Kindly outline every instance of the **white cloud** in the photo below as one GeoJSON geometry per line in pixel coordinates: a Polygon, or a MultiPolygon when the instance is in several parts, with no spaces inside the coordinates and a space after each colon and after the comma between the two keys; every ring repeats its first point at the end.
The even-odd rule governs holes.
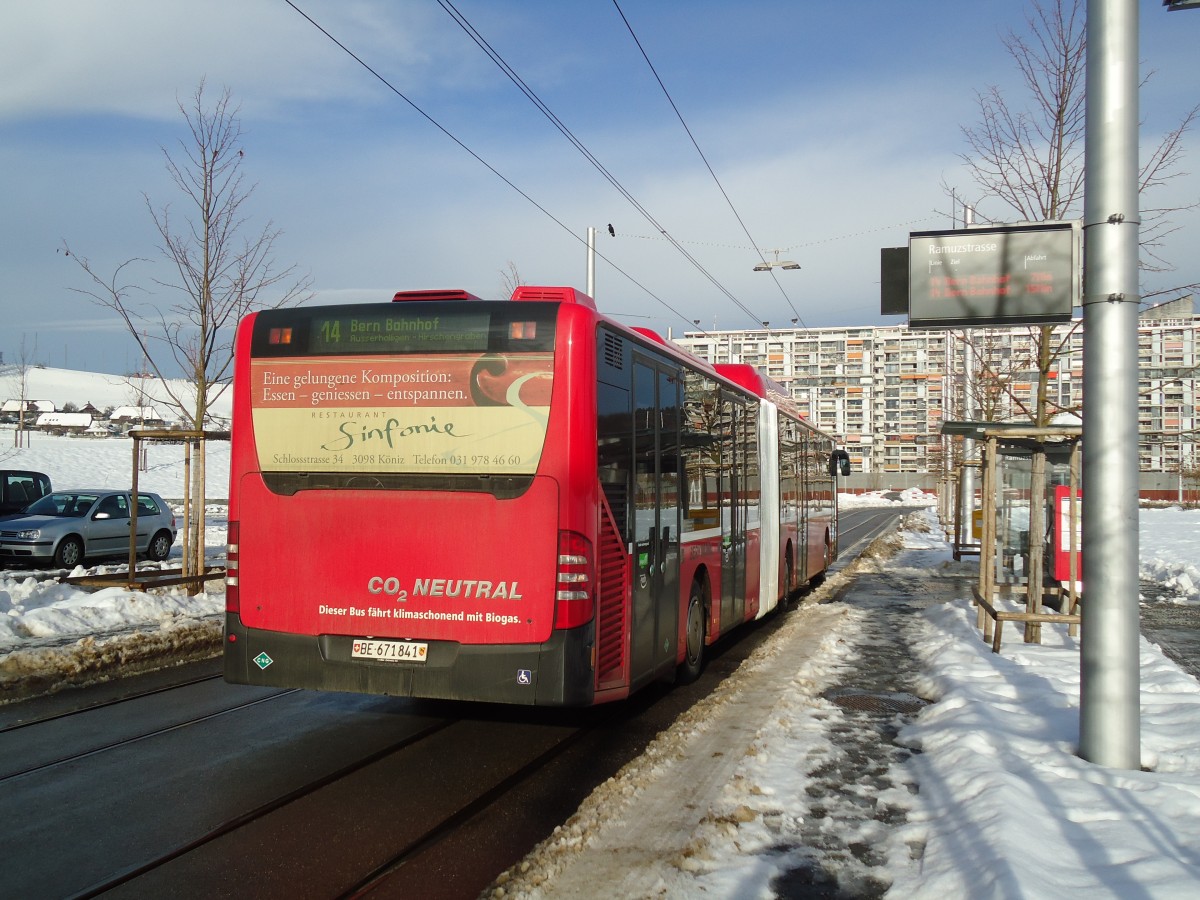
{"type": "MultiPolygon", "coordinates": [[[[119,4],[89,0],[50,0],[8,6],[0,36],[0,119],[83,113],[176,120],[176,94],[185,99],[203,77],[216,87],[229,86],[241,100],[246,114],[268,116],[290,101],[359,100],[379,94],[357,65],[307,21],[283,3],[249,3],[242,0],[123,0],[119,4]]],[[[429,11],[411,4],[308,2],[300,6],[346,44],[385,63],[392,77],[411,79],[429,65],[438,45],[429,35],[429,11]]]]}

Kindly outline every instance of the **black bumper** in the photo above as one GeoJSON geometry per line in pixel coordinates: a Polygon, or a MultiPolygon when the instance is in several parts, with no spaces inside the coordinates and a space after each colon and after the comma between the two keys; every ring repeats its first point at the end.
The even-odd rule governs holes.
{"type": "Polygon", "coordinates": [[[594,701],[594,678],[591,660],[593,641],[593,625],[553,633],[550,640],[542,644],[486,646],[430,641],[426,663],[391,662],[350,659],[352,637],[339,635],[298,635],[244,627],[236,614],[226,614],[224,648],[224,679],[233,683],[426,698],[553,706],[588,706],[594,701]]]}

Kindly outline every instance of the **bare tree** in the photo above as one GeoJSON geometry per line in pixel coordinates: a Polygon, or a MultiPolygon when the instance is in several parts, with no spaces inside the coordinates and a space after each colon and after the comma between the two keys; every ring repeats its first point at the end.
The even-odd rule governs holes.
{"type": "Polygon", "coordinates": [[[206,106],[203,81],[190,99],[190,105],[178,104],[188,128],[188,137],[179,141],[179,156],[163,148],[166,169],[186,201],[188,212],[176,219],[169,204],[156,208],[147,195],[144,200],[161,239],[160,252],[176,271],[173,280],[154,280],[178,298],[167,307],[133,303],[133,294],[143,289],[123,282],[122,270],[141,259],[130,259],[118,266],[111,278],[101,278],[86,259],[65,250],[93,281],[93,288],[81,291],[122,318],[155,375],[163,380],[172,403],[194,430],[204,428],[211,403],[225,390],[232,365],[233,337],[237,320],[250,311],[290,305],[311,298],[309,278],[297,277],[296,266],[276,269],[272,252],[280,232],[269,222],[256,232],[250,229],[245,208],[255,188],[244,183],[240,170],[244,159],[238,110],[231,107],[231,94],[227,88],[211,106],[206,106]],[[187,374],[194,397],[179,392],[167,380],[168,362],[187,374]]]}
{"type": "Polygon", "coordinates": [[[23,334],[21,338],[15,369],[15,376],[17,381],[19,406],[17,427],[14,437],[14,446],[18,448],[29,446],[30,438],[26,423],[29,415],[28,376],[29,369],[33,364],[37,350],[37,340],[35,335],[31,346],[28,342],[27,336],[23,334]]]}
{"type": "MultiPolygon", "coordinates": [[[[160,238],[159,251],[174,270],[171,279],[153,281],[175,298],[166,307],[134,300],[144,289],[125,281],[124,270],[143,259],[131,258],[118,266],[111,277],[101,277],[86,257],[76,256],[64,242],[63,250],[91,279],[92,287],[80,291],[120,317],[143,354],[148,367],[161,381],[172,405],[192,430],[204,430],[212,403],[227,389],[233,360],[233,340],[237,321],[250,311],[294,304],[310,298],[310,278],[298,276],[295,267],[276,268],[273,255],[279,232],[270,222],[256,231],[249,223],[247,206],[255,188],[245,183],[240,170],[244,159],[241,124],[227,88],[210,105],[203,80],[187,102],[177,104],[188,129],[176,153],[163,149],[166,168],[184,200],[185,211],[177,216],[169,203],[157,208],[146,195],[144,200],[160,238]],[[187,374],[188,391],[182,391],[165,377],[177,368],[187,374]]],[[[200,513],[189,526],[203,566],[203,528],[204,468],[202,460],[193,470],[192,495],[200,505],[200,513]]]]}
{"type": "Polygon", "coordinates": [[[500,270],[501,288],[503,299],[510,299],[516,288],[526,283],[521,277],[516,265],[513,261],[509,260],[505,269],[500,270]]]}
{"type": "MultiPolygon", "coordinates": [[[[1030,102],[1028,107],[1015,106],[999,87],[992,86],[977,95],[980,117],[978,124],[961,128],[970,151],[962,156],[971,176],[986,198],[998,199],[1019,218],[1030,222],[1078,217],[1083,198],[1084,174],[1086,25],[1084,0],[1032,0],[1027,34],[1008,33],[1003,43],[1020,73],[1030,102]]],[[[1192,108],[1142,165],[1140,183],[1143,198],[1180,176],[1184,137],[1200,113],[1200,104],[1192,108]]],[[[1143,201],[1141,213],[1142,268],[1160,272],[1170,268],[1159,254],[1164,236],[1171,233],[1170,214],[1200,205],[1200,201],[1157,207],[1143,201]]],[[[1036,425],[1047,424],[1052,414],[1048,400],[1048,378],[1056,356],[1051,325],[1036,329],[1038,382],[1034,409],[1027,411],[1036,425]]],[[[1195,285],[1185,285],[1177,290],[1195,289],[1195,285]]]]}

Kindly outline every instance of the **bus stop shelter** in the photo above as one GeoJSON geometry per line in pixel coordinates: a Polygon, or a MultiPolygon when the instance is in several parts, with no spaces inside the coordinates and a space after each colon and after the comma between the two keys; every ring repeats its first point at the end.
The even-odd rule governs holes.
{"type": "Polygon", "coordinates": [[[984,638],[999,652],[1004,621],[1023,623],[1025,642],[1040,643],[1040,626],[1045,623],[1067,624],[1073,636],[1080,622],[1081,582],[1081,523],[1080,461],[1082,427],[1078,425],[1035,426],[1030,423],[944,422],[942,433],[976,441],[981,450],[982,494],[979,581],[972,589],[978,609],[978,623],[984,638]]]}

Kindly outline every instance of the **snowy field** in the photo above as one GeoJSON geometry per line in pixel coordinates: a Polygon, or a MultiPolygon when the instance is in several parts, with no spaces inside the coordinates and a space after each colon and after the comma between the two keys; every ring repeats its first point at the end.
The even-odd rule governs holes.
{"type": "MultiPolygon", "coordinates": [[[[0,699],[10,686],[36,676],[52,681],[57,676],[76,683],[106,676],[175,654],[184,659],[199,653],[211,654],[220,633],[224,606],[223,581],[208,582],[206,591],[190,598],[180,589],[159,589],[152,592],[130,591],[117,587],[92,592],[41,579],[33,569],[0,570],[0,699]]],[[[36,470],[49,475],[54,488],[129,488],[132,482],[133,444],[132,439],[61,437],[33,434],[28,447],[13,448],[13,428],[0,426],[0,468],[36,470]]],[[[221,500],[206,507],[205,545],[208,564],[224,563],[229,459],[229,442],[211,441],[206,448],[206,497],[221,500]]],[[[184,447],[147,441],[147,470],[139,472],[139,489],[156,492],[169,501],[184,497],[184,447]]],[[[179,567],[181,547],[178,539],[164,567],[179,567]]],[[[70,575],[111,571],[113,566],[77,567],[70,575]]],[[[177,526],[182,524],[182,508],[176,505],[177,526]]]]}

